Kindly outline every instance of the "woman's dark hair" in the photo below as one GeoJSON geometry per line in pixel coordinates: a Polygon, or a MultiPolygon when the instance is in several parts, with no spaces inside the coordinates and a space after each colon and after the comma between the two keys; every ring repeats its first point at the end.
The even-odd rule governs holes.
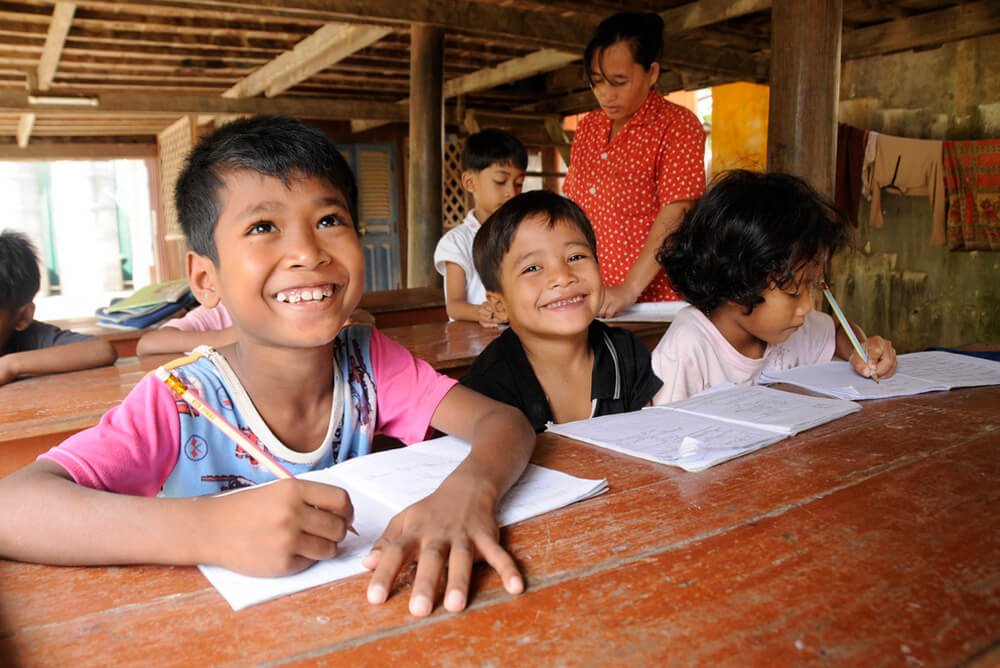
{"type": "Polygon", "coordinates": [[[35,247],[25,234],[18,232],[5,230],[0,233],[0,310],[11,312],[32,302],[40,286],[40,275],[38,255],[35,247]]]}
{"type": "Polygon", "coordinates": [[[606,49],[617,43],[623,42],[629,45],[634,61],[648,71],[654,62],[658,61],[662,54],[664,25],[663,19],[657,14],[649,13],[620,12],[605,19],[598,25],[592,38],[585,48],[583,60],[584,70],[589,82],[594,74],[592,62],[596,53],[598,57],[598,68],[603,72],[600,62],[606,49]]]}
{"type": "Polygon", "coordinates": [[[201,140],[190,154],[175,187],[175,201],[178,218],[192,251],[218,262],[218,255],[214,240],[214,231],[223,207],[217,196],[226,175],[234,171],[248,170],[279,179],[287,186],[293,178],[311,177],[324,180],[341,191],[347,202],[353,224],[357,226],[357,189],[355,179],[350,167],[328,137],[317,129],[293,118],[266,116],[259,116],[230,122],[201,140]]]}
{"type": "Polygon", "coordinates": [[[466,138],[462,154],[462,169],[480,172],[494,165],[504,166],[511,165],[522,170],[527,170],[528,157],[525,147],[516,137],[509,133],[495,128],[486,128],[466,138]]]}
{"type": "Polygon", "coordinates": [[[793,280],[795,273],[812,260],[833,254],[850,242],[849,230],[833,205],[799,177],[778,173],[757,173],[744,170],[735,170],[723,174],[715,180],[707,192],[686,214],[679,228],[665,240],[657,255],[674,288],[686,300],[707,315],[727,300],[745,306],[748,314],[764,299],[760,295],[773,285],[783,287],[793,280]]]}
{"type": "Polygon", "coordinates": [[[473,246],[474,265],[486,290],[494,292],[501,292],[500,271],[503,259],[508,252],[518,228],[526,219],[539,219],[545,221],[550,230],[558,223],[569,223],[581,231],[592,250],[596,251],[596,239],[592,226],[583,211],[571,200],[550,191],[538,190],[523,193],[508,200],[491,215],[476,234],[473,246]]]}

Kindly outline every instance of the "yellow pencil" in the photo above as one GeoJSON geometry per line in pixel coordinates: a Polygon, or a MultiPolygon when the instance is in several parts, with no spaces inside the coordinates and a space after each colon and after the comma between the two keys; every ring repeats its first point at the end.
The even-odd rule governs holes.
{"type": "MultiPolygon", "coordinates": [[[[156,376],[166,384],[169,389],[203,415],[216,427],[254,458],[279,479],[287,479],[295,477],[267,452],[248,438],[209,406],[200,400],[187,386],[183,381],[163,367],[158,367],[154,372],[156,376]]],[[[348,530],[357,535],[359,534],[352,525],[348,530]]]]}
{"type": "Polygon", "coordinates": [[[872,371],[872,379],[877,383],[879,382],[878,375],[875,368],[870,362],[867,354],[852,328],[846,318],[842,310],[830,291],[828,286],[825,281],[821,281],[821,287],[824,295],[858,355],[872,371]]]}

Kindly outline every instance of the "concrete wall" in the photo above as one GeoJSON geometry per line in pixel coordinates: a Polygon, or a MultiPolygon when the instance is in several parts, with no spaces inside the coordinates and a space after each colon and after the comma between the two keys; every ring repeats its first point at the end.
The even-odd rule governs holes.
{"type": "MultiPolygon", "coordinates": [[[[882,334],[893,340],[900,352],[920,350],[930,345],[953,345],[983,341],[1000,342],[1000,252],[953,252],[930,245],[931,210],[927,199],[884,194],[885,227],[875,230],[868,225],[868,202],[862,199],[856,251],[840,255],[833,263],[830,282],[848,314],[869,332],[882,334]]],[[[936,49],[847,61],[842,66],[839,120],[863,128],[910,138],[956,139],[1000,138],[1000,35],[946,44],[936,49]]]]}

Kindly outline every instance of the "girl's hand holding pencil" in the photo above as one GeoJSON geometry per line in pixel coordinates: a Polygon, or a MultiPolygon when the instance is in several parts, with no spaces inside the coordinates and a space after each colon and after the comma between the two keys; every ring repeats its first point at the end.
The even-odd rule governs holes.
{"type": "Polygon", "coordinates": [[[878,336],[870,336],[861,345],[868,359],[863,359],[856,351],[851,354],[848,360],[859,375],[876,380],[892,376],[895,372],[897,363],[896,352],[890,341],[878,336]]]}

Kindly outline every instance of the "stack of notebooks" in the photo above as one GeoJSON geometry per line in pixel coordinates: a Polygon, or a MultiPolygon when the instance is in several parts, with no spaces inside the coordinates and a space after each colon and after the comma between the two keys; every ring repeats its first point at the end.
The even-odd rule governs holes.
{"type": "Polygon", "coordinates": [[[127,298],[113,300],[109,306],[98,309],[98,322],[101,326],[124,329],[141,329],[155,325],[190,307],[196,303],[185,278],[172,281],[145,286],[127,298]]]}

